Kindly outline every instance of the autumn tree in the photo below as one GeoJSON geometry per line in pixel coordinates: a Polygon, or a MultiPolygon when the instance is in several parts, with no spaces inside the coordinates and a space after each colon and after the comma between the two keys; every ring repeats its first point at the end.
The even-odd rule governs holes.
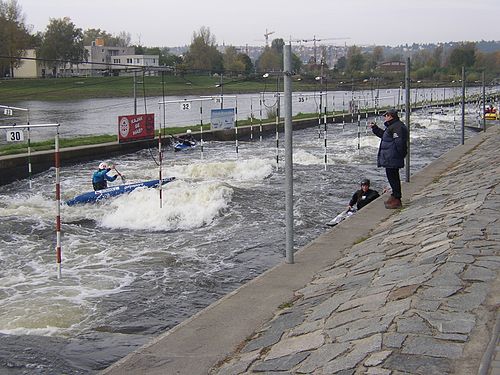
{"type": "Polygon", "coordinates": [[[257,67],[260,72],[281,71],[283,64],[283,58],[281,54],[274,48],[266,46],[263,52],[259,57],[256,62],[257,67]]]}
{"type": "Polygon", "coordinates": [[[81,63],[86,57],[86,51],[84,47],[84,37],[82,29],[76,27],[72,21],[67,17],[57,19],[50,19],[49,24],[44,32],[42,44],[39,49],[39,56],[44,59],[53,67],[53,75],[56,75],[58,66],[64,66],[68,63],[71,65],[81,63]]]}
{"type": "Polygon", "coordinates": [[[361,47],[353,46],[352,46],[348,48],[346,60],[347,66],[347,70],[351,72],[351,73],[354,72],[363,70],[363,67],[365,63],[365,57],[362,52],[361,47]]]}
{"type": "Polygon", "coordinates": [[[30,47],[31,40],[30,33],[30,28],[26,26],[25,19],[21,6],[17,2],[17,0],[11,0],[7,2],[0,0],[0,56],[8,56],[0,59],[0,76],[3,76],[8,71],[13,78],[15,68],[19,67],[22,61],[21,59],[25,54],[26,49],[30,47]]]}
{"type": "Polygon", "coordinates": [[[224,70],[226,74],[235,73],[242,73],[249,74],[253,69],[253,64],[249,56],[244,53],[238,51],[236,47],[228,46],[225,50],[223,54],[223,58],[224,70]]]}
{"type": "Polygon", "coordinates": [[[130,33],[123,31],[117,35],[113,35],[103,30],[91,28],[87,29],[83,32],[83,40],[84,46],[90,46],[98,38],[103,38],[105,46],[120,47],[126,47],[130,46],[131,37],[130,33]]]}
{"type": "Polygon", "coordinates": [[[192,41],[187,52],[186,51],[184,62],[189,69],[213,72],[223,72],[223,58],[221,53],[217,49],[215,37],[211,33],[209,27],[202,26],[198,32],[194,32],[193,35],[192,41]]]}
{"type": "Polygon", "coordinates": [[[449,66],[457,72],[459,72],[462,66],[467,68],[473,66],[475,62],[476,47],[475,43],[467,42],[469,43],[463,43],[452,50],[449,57],[449,66]]]}

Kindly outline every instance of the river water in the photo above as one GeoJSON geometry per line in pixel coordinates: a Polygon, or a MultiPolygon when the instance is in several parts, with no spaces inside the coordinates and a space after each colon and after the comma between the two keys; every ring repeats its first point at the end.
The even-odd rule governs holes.
{"type": "MultiPolygon", "coordinates": [[[[236,155],[234,142],[207,142],[202,159],[199,148],[176,154],[169,146],[165,150],[163,176],[176,176],[175,181],[164,186],[162,208],[157,189],[144,189],[97,204],[70,206],[62,205],[62,278],[58,280],[55,265],[55,232],[54,170],[35,175],[32,190],[26,180],[0,187],[0,217],[2,228],[0,235],[0,374],[93,374],[109,365],[160,333],[174,326],[254,277],[283,261],[285,241],[283,139],[281,133],[279,155],[280,162],[276,165],[276,141],[272,138],[241,143],[236,155]]],[[[374,189],[381,191],[387,185],[384,170],[375,167],[379,139],[368,132],[365,118],[360,123],[328,124],[328,164],[325,171],[323,134],[316,127],[294,132],[294,240],[296,250],[329,229],[324,224],[344,208],[362,176],[370,178],[374,189]]],[[[458,109],[450,108],[417,111],[411,117],[411,169],[413,173],[461,142],[458,109]]],[[[156,150],[144,150],[112,160],[130,183],[157,178],[156,150]]],[[[61,167],[61,189],[64,200],[91,189],[90,176],[99,161],[61,167]]],[[[471,106],[467,113],[467,123],[477,124],[476,108],[471,106]]],[[[465,137],[475,134],[468,130],[465,137]]]]}
{"type": "MultiPolygon", "coordinates": [[[[32,100],[15,102],[8,104],[28,111],[14,110],[12,116],[0,116],[0,125],[26,124],[28,120],[30,124],[57,123],[61,125],[59,130],[62,137],[66,137],[111,134],[118,134],[118,116],[134,114],[134,98],[108,98],[106,99],[92,99],[58,102],[49,102],[32,100]]],[[[220,108],[220,97],[175,96],[149,97],[136,99],[137,113],[155,113],[156,127],[193,126],[195,131],[197,125],[210,123],[211,110],[220,108]],[[162,106],[159,102],[166,102],[162,106]]],[[[403,97],[404,93],[400,88],[368,91],[329,91],[327,95],[316,92],[297,92],[293,94],[293,115],[301,113],[317,113],[321,102],[322,113],[326,102],[327,110],[348,111],[351,105],[358,107],[363,114],[363,109],[387,106],[399,107],[404,101],[403,97]]],[[[276,111],[276,94],[271,92],[252,94],[230,95],[223,96],[223,108],[236,108],[236,119],[240,121],[253,118],[257,126],[261,118],[265,119],[276,111]]],[[[458,103],[460,92],[456,87],[434,89],[411,89],[411,102],[427,103],[431,105],[439,100],[455,98],[458,103]]],[[[30,135],[33,141],[53,139],[55,130],[33,129],[30,135]]],[[[480,92],[479,88],[470,88],[467,93],[469,95],[480,92]]],[[[0,136],[0,144],[6,144],[6,137],[0,136]]],[[[283,98],[279,101],[283,107],[283,98]]],[[[8,105],[1,101],[0,105],[8,105]]]]}

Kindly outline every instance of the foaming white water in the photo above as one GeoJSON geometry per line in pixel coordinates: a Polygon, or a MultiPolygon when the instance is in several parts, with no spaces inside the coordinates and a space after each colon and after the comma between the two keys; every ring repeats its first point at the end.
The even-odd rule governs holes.
{"type": "Polygon", "coordinates": [[[136,230],[159,231],[183,230],[197,228],[209,224],[225,210],[231,200],[233,191],[230,187],[220,182],[190,183],[182,180],[178,180],[165,186],[163,192],[163,203],[161,209],[159,202],[159,193],[157,189],[138,189],[127,195],[119,197],[112,201],[101,219],[101,223],[104,227],[136,230]]]}
{"type": "Polygon", "coordinates": [[[222,179],[225,181],[231,180],[240,181],[254,181],[262,180],[270,176],[273,171],[273,161],[269,159],[248,159],[244,160],[234,160],[218,162],[206,162],[200,161],[186,165],[179,165],[169,168],[167,172],[172,175],[183,178],[200,179],[222,179]]]}
{"type": "Polygon", "coordinates": [[[39,193],[29,194],[25,193],[23,194],[15,194],[11,196],[0,196],[0,218],[10,216],[34,218],[47,218],[55,215],[55,201],[51,200],[39,193]]]}
{"type": "Polygon", "coordinates": [[[293,162],[297,164],[306,165],[312,165],[319,164],[323,163],[323,156],[318,154],[319,155],[316,155],[310,152],[306,151],[302,149],[299,149],[293,152],[293,162]]]}

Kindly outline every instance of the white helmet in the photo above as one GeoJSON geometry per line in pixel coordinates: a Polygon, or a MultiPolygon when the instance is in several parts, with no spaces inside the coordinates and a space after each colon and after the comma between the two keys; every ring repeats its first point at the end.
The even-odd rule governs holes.
{"type": "Polygon", "coordinates": [[[185,132],[188,134],[190,134],[191,133],[191,129],[189,129],[185,132]]]}
{"type": "Polygon", "coordinates": [[[104,162],[102,162],[100,163],[98,168],[101,169],[107,169],[108,167],[106,163],[104,162]]]}

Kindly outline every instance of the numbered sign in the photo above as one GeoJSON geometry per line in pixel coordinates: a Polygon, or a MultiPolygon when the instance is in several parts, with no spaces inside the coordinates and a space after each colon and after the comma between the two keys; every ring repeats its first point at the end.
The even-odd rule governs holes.
{"type": "Polygon", "coordinates": [[[180,109],[183,111],[190,110],[191,108],[191,103],[189,102],[182,102],[180,106],[180,109]]]}
{"type": "Polygon", "coordinates": [[[13,114],[13,110],[9,108],[5,108],[3,112],[5,114],[3,115],[12,116],[13,114]]]}
{"type": "Polygon", "coordinates": [[[19,142],[24,141],[24,132],[21,130],[7,130],[7,141],[10,142],[19,142]]]}
{"type": "Polygon", "coordinates": [[[305,102],[305,98],[303,96],[299,96],[298,98],[298,102],[301,103],[305,102]]]}

